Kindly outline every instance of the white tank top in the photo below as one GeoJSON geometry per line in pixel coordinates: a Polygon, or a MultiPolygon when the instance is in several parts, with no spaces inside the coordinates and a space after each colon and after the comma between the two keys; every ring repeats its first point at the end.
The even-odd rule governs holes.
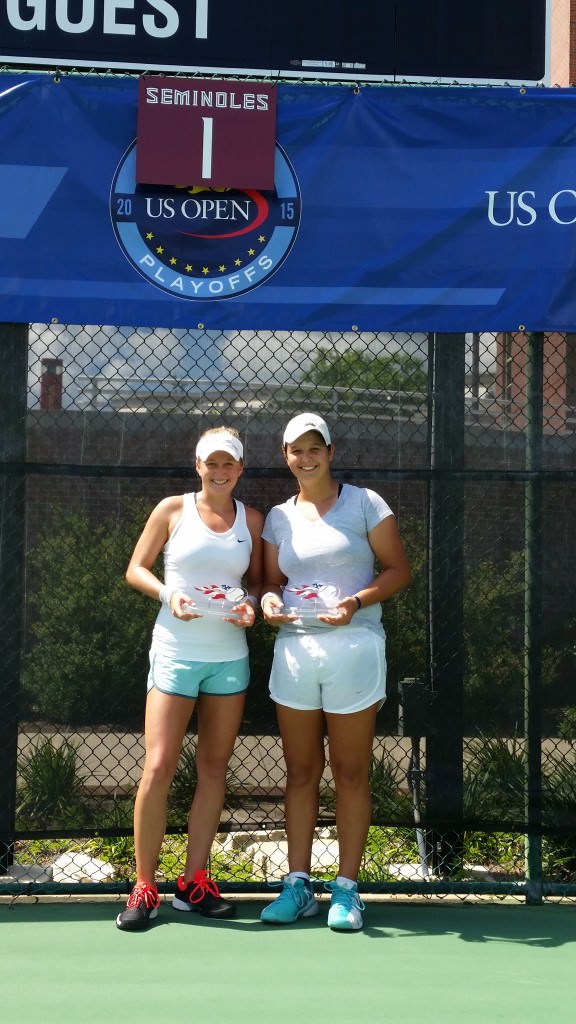
{"type": "MultiPolygon", "coordinates": [[[[164,581],[168,587],[184,591],[193,598],[195,589],[213,585],[231,587],[240,586],[249,565],[252,547],[251,536],[247,525],[245,508],[242,502],[235,500],[236,516],[233,526],[225,533],[216,533],[206,526],[199,514],[194,492],[183,495],[183,509],[182,514],[163,550],[164,564],[164,581]]],[[[183,660],[213,662],[235,660],[245,657],[248,651],[245,630],[211,615],[186,622],[176,619],[166,606],[162,605],[158,614],[152,636],[152,649],[173,658],[177,657],[183,660]]]]}

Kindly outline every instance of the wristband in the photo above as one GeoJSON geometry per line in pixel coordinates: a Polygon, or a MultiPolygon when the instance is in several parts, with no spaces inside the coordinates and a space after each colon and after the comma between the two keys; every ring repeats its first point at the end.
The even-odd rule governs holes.
{"type": "Polygon", "coordinates": [[[352,596],[354,597],[354,599],[357,603],[358,609],[360,609],[363,607],[362,602],[358,595],[356,594],[352,596]]]}
{"type": "Polygon", "coordinates": [[[253,609],[256,609],[257,604],[257,600],[255,596],[253,595],[247,595],[245,599],[245,602],[250,604],[253,609]]]}
{"type": "Polygon", "coordinates": [[[173,596],[176,591],[174,588],[170,588],[165,584],[160,587],[159,598],[160,602],[170,608],[171,604],[171,600],[173,596]]]}
{"type": "Polygon", "coordinates": [[[270,597],[274,598],[278,600],[278,595],[273,592],[267,592],[261,597],[260,601],[260,605],[262,609],[263,608],[264,600],[265,602],[266,598],[270,597]]]}

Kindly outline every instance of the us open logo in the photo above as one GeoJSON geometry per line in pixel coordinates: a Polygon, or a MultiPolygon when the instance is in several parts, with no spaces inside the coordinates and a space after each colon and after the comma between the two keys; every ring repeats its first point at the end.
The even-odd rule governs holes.
{"type": "Polygon", "coordinates": [[[297,235],[301,212],[300,188],[295,173],[283,149],[275,143],[274,191],[240,190],[199,186],[172,187],[135,185],[136,142],[124,154],[116,171],[111,189],[110,210],[116,238],[126,257],[135,269],[153,285],[172,295],[191,300],[220,300],[243,294],[261,286],[276,272],[289,254],[297,235]]]}

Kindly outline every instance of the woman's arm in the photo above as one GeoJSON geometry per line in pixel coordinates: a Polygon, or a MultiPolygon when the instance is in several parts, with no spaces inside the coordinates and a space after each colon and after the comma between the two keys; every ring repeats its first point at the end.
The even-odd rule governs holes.
{"type": "Polygon", "coordinates": [[[411,578],[411,571],[394,516],[388,516],[368,533],[368,541],[373,552],[382,567],[382,571],[377,575],[371,583],[357,591],[354,595],[347,595],[339,600],[337,613],[318,616],[321,620],[333,625],[349,625],[359,608],[382,602],[407,586],[411,578]]]}
{"type": "Polygon", "coordinates": [[[246,521],[251,537],[251,553],[249,565],[245,575],[248,593],[246,599],[236,606],[235,611],[240,612],[240,618],[235,616],[227,619],[240,628],[250,627],[254,625],[262,584],[263,565],[262,542],[261,534],[264,520],[262,514],[253,508],[245,507],[246,521]]]}
{"type": "Polygon", "coordinates": [[[264,540],[264,580],[262,589],[261,604],[264,617],[269,624],[276,625],[294,620],[295,615],[285,615],[279,610],[283,608],[282,588],[288,579],[281,571],[278,564],[278,547],[264,540]]]}
{"type": "Polygon", "coordinates": [[[152,598],[159,599],[159,592],[162,584],[151,570],[169,537],[172,527],[182,511],[182,496],[173,496],[162,500],[153,510],[136,544],[126,571],[126,579],[131,586],[152,598]]]}
{"type": "Polygon", "coordinates": [[[252,600],[255,607],[260,598],[263,576],[263,543],[261,535],[264,521],[263,515],[255,509],[246,506],[246,519],[252,542],[252,548],[249,566],[246,575],[248,594],[252,600]]]}
{"type": "Polygon", "coordinates": [[[131,586],[155,600],[164,600],[176,617],[186,620],[197,617],[186,607],[191,600],[187,594],[177,591],[167,594],[163,584],[151,570],[177,522],[182,515],[183,497],[179,495],[166,498],[157,505],[151,514],[137,542],[126,571],[126,580],[131,586]]]}
{"type": "Polygon", "coordinates": [[[382,569],[370,584],[358,591],[356,595],[360,601],[363,607],[382,602],[408,586],[411,579],[411,570],[397,524],[395,516],[388,516],[374,527],[368,534],[368,540],[371,548],[382,569]]]}

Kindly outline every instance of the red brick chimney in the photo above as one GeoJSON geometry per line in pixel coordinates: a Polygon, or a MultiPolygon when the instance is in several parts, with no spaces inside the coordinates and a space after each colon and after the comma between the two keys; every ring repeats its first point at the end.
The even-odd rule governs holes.
{"type": "Polygon", "coordinates": [[[40,408],[44,410],[56,410],[62,408],[62,382],[63,364],[62,360],[58,358],[46,357],[41,360],[42,368],[40,398],[40,408]]]}

